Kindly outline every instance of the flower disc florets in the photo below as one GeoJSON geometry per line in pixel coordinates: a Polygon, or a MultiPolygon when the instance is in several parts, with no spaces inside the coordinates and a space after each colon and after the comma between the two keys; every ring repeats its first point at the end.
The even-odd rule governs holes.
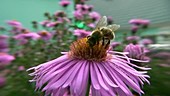
{"type": "Polygon", "coordinates": [[[88,42],[87,44],[87,38],[82,38],[84,39],[80,39],[72,43],[70,47],[69,56],[73,58],[88,60],[97,61],[102,61],[106,60],[109,56],[108,57],[107,51],[109,47],[109,46],[102,45],[102,42],[98,42],[100,43],[93,46],[90,46],[88,42]]]}

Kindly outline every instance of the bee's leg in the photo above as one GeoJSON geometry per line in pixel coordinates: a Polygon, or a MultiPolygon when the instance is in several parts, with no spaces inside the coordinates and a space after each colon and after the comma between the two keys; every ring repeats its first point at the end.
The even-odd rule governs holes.
{"type": "Polygon", "coordinates": [[[102,46],[103,46],[105,42],[104,37],[102,39],[102,46]]]}
{"type": "Polygon", "coordinates": [[[88,35],[87,40],[88,38],[87,43],[89,43],[90,47],[93,47],[96,43],[96,41],[93,37],[89,36],[88,35]]]}
{"type": "Polygon", "coordinates": [[[88,39],[92,36],[87,36],[87,40],[88,39]]]}
{"type": "Polygon", "coordinates": [[[109,39],[105,47],[106,48],[109,46],[110,42],[110,41],[109,39]]]}

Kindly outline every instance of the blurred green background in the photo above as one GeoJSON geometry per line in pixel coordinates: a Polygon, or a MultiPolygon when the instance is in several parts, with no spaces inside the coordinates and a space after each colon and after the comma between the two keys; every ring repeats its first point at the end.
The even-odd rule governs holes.
{"type": "MultiPolygon", "coordinates": [[[[53,13],[57,11],[55,10],[65,10],[65,9],[61,7],[58,3],[59,0],[0,0],[0,25],[7,25],[4,23],[8,20],[15,20],[19,21],[23,23],[24,27],[28,28],[32,28],[31,23],[31,22],[35,20],[38,21],[42,21],[44,19],[43,14],[46,12],[53,13]]],[[[72,14],[74,7],[73,1],[72,3],[66,11],[67,11],[67,13],[70,17],[74,16],[72,14]]]]}
{"type": "MultiPolygon", "coordinates": [[[[115,21],[116,24],[120,24],[121,28],[116,34],[117,37],[116,40],[121,40],[122,33],[131,31],[130,30],[130,25],[128,25],[128,20],[135,18],[142,18],[151,20],[151,25],[148,30],[141,30],[141,34],[139,31],[139,35],[143,37],[148,37],[154,39],[156,44],[157,43],[165,44],[169,44],[170,40],[169,36],[170,32],[170,0],[98,0],[90,0],[86,3],[94,5],[94,9],[98,12],[105,16],[111,15],[115,21]]],[[[74,7],[73,0],[69,0],[72,1],[71,7],[70,5],[66,10],[57,4],[59,0],[0,0],[0,26],[6,26],[5,21],[10,20],[17,20],[23,23],[23,25],[27,28],[32,29],[31,22],[35,20],[40,21],[44,20],[43,14],[46,12],[54,13],[57,10],[65,10],[68,15],[69,13],[69,17],[73,17],[72,11],[73,13],[74,7]]],[[[170,96],[170,67],[164,67],[160,66],[161,63],[165,63],[165,59],[152,58],[153,60],[148,64],[152,69],[152,70],[148,72],[151,77],[150,81],[152,85],[147,85],[147,83],[144,87],[144,90],[146,94],[143,96],[170,96]]],[[[43,95],[41,94],[34,93],[34,84],[29,83],[28,81],[23,81],[29,78],[24,78],[24,75],[27,75],[27,73],[20,73],[22,74],[16,73],[18,74],[11,74],[8,78],[12,78],[15,76],[21,79],[9,79],[12,80],[7,82],[12,85],[7,87],[5,87],[2,91],[0,88],[0,96],[4,96],[4,94],[9,94],[6,96],[39,96],[43,95]],[[26,89],[22,86],[18,87],[17,84],[21,84],[21,82],[26,85],[26,89]],[[26,90],[30,90],[29,94],[25,94],[26,90]],[[12,88],[15,90],[11,91],[8,90],[12,88]],[[23,77],[22,79],[19,77],[23,77]],[[7,93],[10,92],[12,93],[7,93]]],[[[18,59],[21,63],[17,65],[23,65],[21,64],[25,63],[26,59],[18,59]]],[[[38,64],[47,61],[43,59],[41,62],[36,62],[36,64],[38,64]]],[[[31,63],[35,63],[33,62],[28,62],[31,63]]],[[[34,46],[32,46],[33,50],[34,46]]],[[[33,54],[35,53],[31,53],[29,54],[33,54]]],[[[16,63],[15,61],[14,64],[16,63]]]]}

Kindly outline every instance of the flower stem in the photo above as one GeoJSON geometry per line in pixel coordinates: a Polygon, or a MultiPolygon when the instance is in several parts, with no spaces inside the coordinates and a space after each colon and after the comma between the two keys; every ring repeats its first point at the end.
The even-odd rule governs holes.
{"type": "Polygon", "coordinates": [[[86,96],[89,96],[90,92],[91,79],[89,74],[88,86],[87,87],[86,96]]]}

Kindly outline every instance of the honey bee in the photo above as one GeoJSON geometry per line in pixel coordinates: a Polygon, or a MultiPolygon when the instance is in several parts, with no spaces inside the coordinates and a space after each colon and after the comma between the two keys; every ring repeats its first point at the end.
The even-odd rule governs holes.
{"type": "Polygon", "coordinates": [[[104,45],[108,46],[110,44],[110,40],[114,39],[115,37],[114,31],[115,31],[121,26],[119,25],[114,24],[112,25],[108,25],[107,27],[107,17],[105,16],[103,16],[98,22],[96,25],[96,27],[92,32],[87,38],[88,39],[87,41],[92,48],[95,44],[99,44],[99,42],[102,42],[102,45],[104,45]]]}

